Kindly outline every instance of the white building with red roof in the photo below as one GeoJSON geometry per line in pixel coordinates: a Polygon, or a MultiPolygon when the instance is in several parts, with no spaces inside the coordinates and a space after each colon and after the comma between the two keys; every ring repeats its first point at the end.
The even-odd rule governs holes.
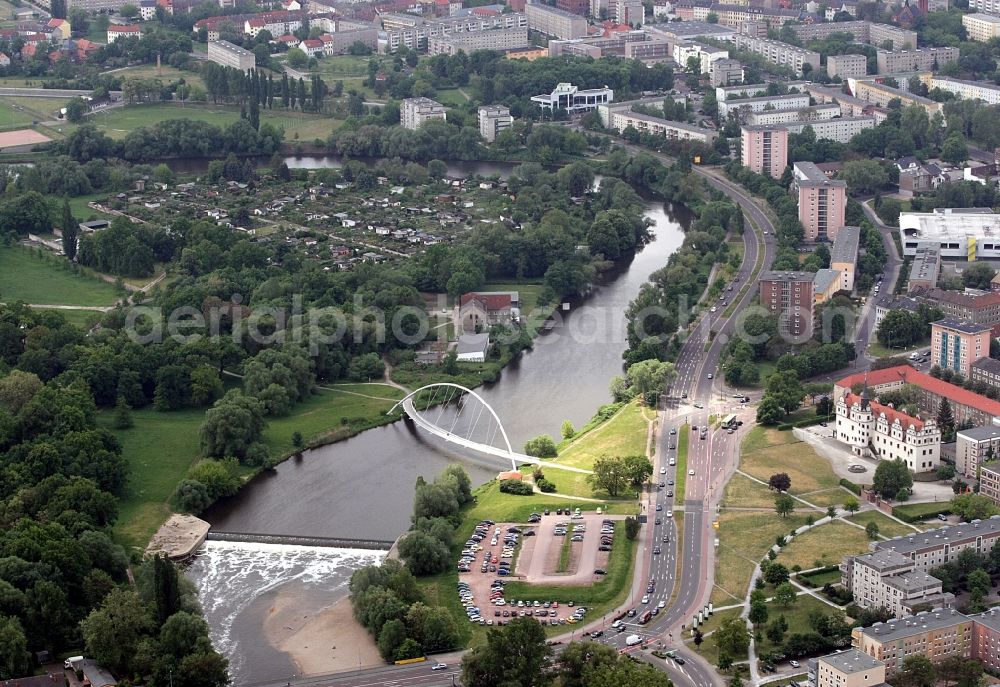
{"type": "Polygon", "coordinates": [[[321,56],[324,51],[324,42],[318,38],[302,40],[298,46],[307,56],[321,56]]]}
{"type": "Polygon", "coordinates": [[[869,400],[867,387],[859,395],[848,391],[837,399],[835,439],[848,445],[854,455],[875,457],[879,460],[890,460],[902,459],[911,471],[917,473],[936,470],[940,461],[941,433],[934,419],[923,419],[918,416],[912,416],[892,406],[869,400]]]}
{"type": "Polygon", "coordinates": [[[120,38],[126,38],[130,37],[141,38],[143,33],[140,25],[111,25],[107,31],[107,41],[109,45],[120,38]]]}

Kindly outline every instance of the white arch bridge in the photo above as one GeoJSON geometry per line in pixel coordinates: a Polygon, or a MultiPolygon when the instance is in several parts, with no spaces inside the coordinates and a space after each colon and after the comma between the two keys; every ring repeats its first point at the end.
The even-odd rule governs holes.
{"type": "Polygon", "coordinates": [[[479,394],[463,386],[447,382],[428,384],[410,392],[390,409],[388,414],[401,406],[408,417],[420,428],[451,443],[510,462],[511,469],[518,470],[518,464],[526,463],[586,474],[592,471],[542,460],[513,450],[506,432],[496,412],[479,394]],[[418,410],[415,397],[423,410],[418,410]]]}

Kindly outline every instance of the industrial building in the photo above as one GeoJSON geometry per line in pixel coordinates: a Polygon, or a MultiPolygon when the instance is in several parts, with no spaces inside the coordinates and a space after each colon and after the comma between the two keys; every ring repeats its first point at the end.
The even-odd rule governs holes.
{"type": "Polygon", "coordinates": [[[928,213],[904,212],[900,214],[899,230],[904,256],[913,256],[921,242],[933,242],[939,245],[942,258],[956,258],[961,260],[1000,259],[1000,215],[994,214],[991,208],[937,208],[928,213]]]}

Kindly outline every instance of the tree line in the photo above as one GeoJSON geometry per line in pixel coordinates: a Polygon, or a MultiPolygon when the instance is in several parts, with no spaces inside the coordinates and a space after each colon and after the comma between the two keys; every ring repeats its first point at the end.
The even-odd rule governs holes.
{"type": "Polygon", "coordinates": [[[308,90],[304,78],[290,79],[287,73],[283,73],[281,79],[276,81],[271,73],[266,75],[258,69],[244,70],[217,64],[213,62],[205,62],[202,67],[202,75],[208,95],[214,103],[222,102],[239,104],[248,107],[252,113],[255,108],[273,109],[276,99],[285,109],[295,109],[296,105],[301,111],[322,112],[325,98],[329,90],[324,81],[317,75],[311,75],[308,90]]]}

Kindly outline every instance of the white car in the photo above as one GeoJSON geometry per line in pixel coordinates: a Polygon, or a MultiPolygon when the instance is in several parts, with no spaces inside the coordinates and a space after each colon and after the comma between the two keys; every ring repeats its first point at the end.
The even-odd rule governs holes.
{"type": "Polygon", "coordinates": [[[673,514],[672,510],[670,509],[669,508],[666,512],[666,517],[671,518],[672,518],[673,514]]]}
{"type": "Polygon", "coordinates": [[[435,671],[443,670],[447,669],[447,665],[444,663],[436,663],[436,664],[432,666],[432,670],[435,671]]]}
{"type": "Polygon", "coordinates": [[[661,467],[660,472],[660,474],[666,474],[666,467],[661,467]]]}
{"type": "Polygon", "coordinates": [[[694,469],[689,469],[688,474],[690,476],[694,476],[695,474],[695,473],[694,469]]]}
{"type": "Polygon", "coordinates": [[[715,313],[717,310],[718,309],[714,306],[713,305],[710,309],[710,313],[715,313]]]}
{"type": "Polygon", "coordinates": [[[648,595],[644,595],[641,600],[641,603],[644,604],[648,604],[649,602],[649,597],[648,595]]]}

